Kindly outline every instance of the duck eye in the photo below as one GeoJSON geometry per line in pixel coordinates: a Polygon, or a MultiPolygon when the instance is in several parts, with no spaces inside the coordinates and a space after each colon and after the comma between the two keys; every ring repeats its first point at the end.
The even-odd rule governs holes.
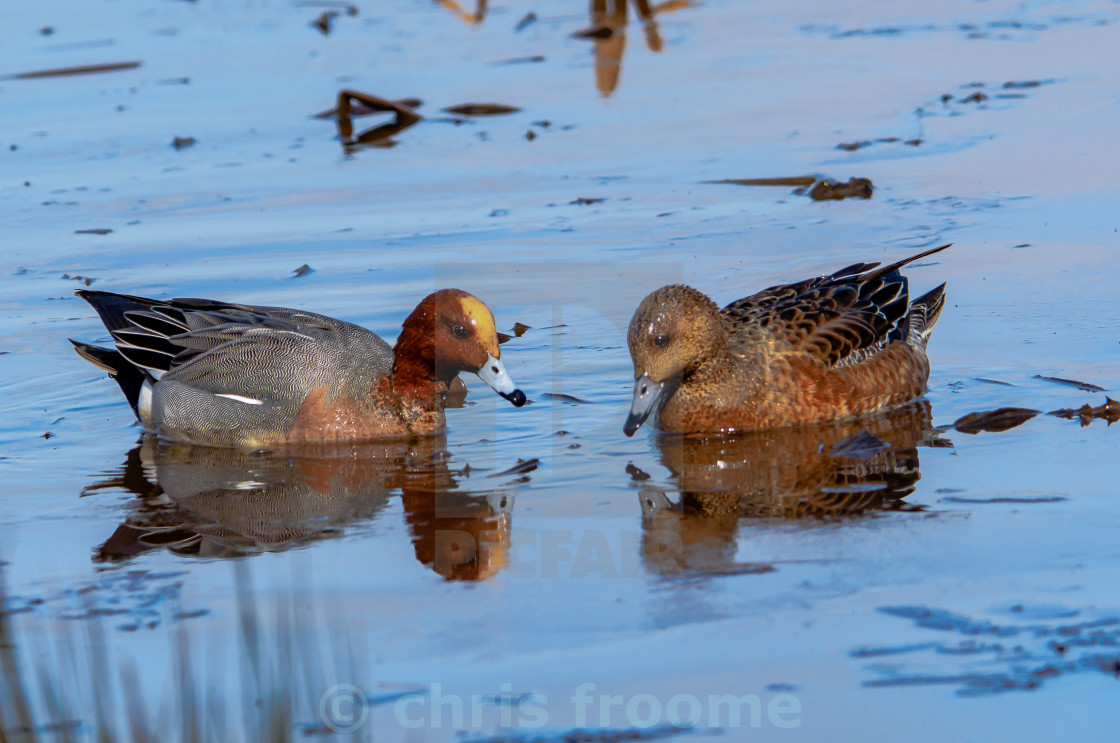
{"type": "Polygon", "coordinates": [[[467,338],[469,334],[466,328],[462,325],[454,325],[452,330],[453,335],[458,338],[463,339],[467,338]]]}
{"type": "Polygon", "coordinates": [[[669,344],[670,336],[667,334],[658,334],[654,339],[654,345],[659,348],[662,348],[669,344]]]}

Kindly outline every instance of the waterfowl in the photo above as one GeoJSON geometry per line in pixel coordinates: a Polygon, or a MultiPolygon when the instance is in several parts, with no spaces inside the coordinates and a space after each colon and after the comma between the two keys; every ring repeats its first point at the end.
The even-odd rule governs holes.
{"type": "Polygon", "coordinates": [[[732,432],[820,422],[871,412],[912,400],[924,393],[930,369],[925,346],[944,305],[944,284],[911,301],[901,267],[950,247],[946,244],[881,268],[879,263],[856,263],[828,275],[769,288],[720,308],[707,296],[692,287],[677,285],[662,287],[645,298],[629,323],[628,342],[636,379],[630,413],[623,427],[628,437],[653,413],[661,430],[677,432],[732,432]]]}
{"type": "Polygon", "coordinates": [[[404,322],[395,347],[361,326],[297,309],[243,305],[204,299],[159,300],[83,289],[75,293],[92,305],[114,340],[113,349],[70,340],[81,357],[108,372],[116,380],[143,427],[167,439],[204,445],[257,447],[270,444],[339,442],[430,435],[445,427],[444,397],[458,372],[471,371],[516,407],[527,402],[501,361],[493,314],[481,300],[458,289],[441,289],[422,300],[404,322]]]}
{"type": "Polygon", "coordinates": [[[155,549],[167,549],[175,555],[208,559],[244,557],[265,552],[280,552],[348,534],[356,527],[383,518],[394,496],[399,496],[417,561],[448,580],[484,580],[501,571],[508,562],[514,493],[501,485],[470,493],[457,468],[452,469],[444,436],[266,449],[203,447],[164,440],[145,433],[119,468],[82,490],[83,496],[109,489],[136,494],[123,510],[124,519],[94,553],[96,563],[116,563],[155,549]]]}

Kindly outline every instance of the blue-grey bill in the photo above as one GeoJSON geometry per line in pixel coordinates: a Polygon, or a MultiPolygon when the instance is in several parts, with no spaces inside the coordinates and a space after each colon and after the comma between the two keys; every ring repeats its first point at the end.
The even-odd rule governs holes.
{"type": "Polygon", "coordinates": [[[642,374],[635,382],[632,405],[630,412],[623,427],[623,432],[628,436],[632,436],[656,408],[656,404],[664,389],[664,382],[659,383],[651,381],[647,374],[642,374]]]}
{"type": "Polygon", "coordinates": [[[526,404],[526,395],[516,387],[504,365],[500,360],[492,355],[488,355],[487,361],[477,373],[478,377],[493,389],[502,397],[508,400],[516,407],[520,407],[526,404]]]}

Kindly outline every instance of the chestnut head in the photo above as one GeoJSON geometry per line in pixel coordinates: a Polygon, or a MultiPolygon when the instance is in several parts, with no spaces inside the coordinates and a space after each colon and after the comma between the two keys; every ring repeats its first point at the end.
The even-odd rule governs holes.
{"type": "Polygon", "coordinates": [[[519,408],[526,403],[526,396],[515,385],[501,360],[497,333],[493,316],[486,304],[469,293],[456,289],[442,289],[426,297],[404,323],[402,338],[415,335],[420,338],[408,338],[407,346],[415,347],[413,352],[427,357],[422,361],[429,364],[436,379],[448,382],[463,370],[474,373],[500,395],[519,408]]]}

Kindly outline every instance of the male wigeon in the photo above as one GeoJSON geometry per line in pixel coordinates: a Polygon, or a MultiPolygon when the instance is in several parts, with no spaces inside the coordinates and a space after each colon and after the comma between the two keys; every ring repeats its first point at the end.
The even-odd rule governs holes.
{"type": "Polygon", "coordinates": [[[726,432],[820,422],[870,412],[911,400],[924,393],[930,370],[925,345],[944,304],[944,284],[911,301],[901,267],[950,247],[945,245],[880,268],[878,263],[856,263],[831,274],[786,285],[775,286],[720,308],[706,295],[683,284],[662,287],[645,298],[631,320],[627,337],[635,375],[634,399],[623,432],[630,437],[654,411],[660,429],[677,432],[726,432]]]}
{"type": "Polygon", "coordinates": [[[483,302],[462,290],[444,289],[424,298],[404,322],[394,349],[371,331],[350,323],[296,309],[242,305],[202,299],[157,300],[83,289],[76,293],[92,305],[113,337],[115,350],[71,340],[81,357],[111,373],[143,426],[165,438],[199,444],[229,446],[352,441],[393,437],[413,437],[436,433],[444,427],[444,397],[452,380],[462,371],[473,372],[516,407],[526,404],[525,395],[515,386],[501,360],[493,314],[483,302]]]}

